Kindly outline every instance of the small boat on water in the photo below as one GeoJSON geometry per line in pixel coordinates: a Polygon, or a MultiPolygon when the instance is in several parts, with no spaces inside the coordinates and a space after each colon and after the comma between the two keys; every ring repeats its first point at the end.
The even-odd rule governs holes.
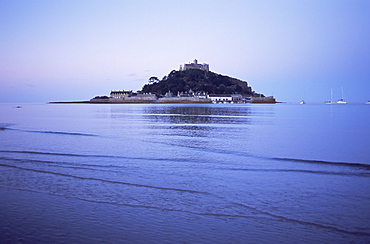
{"type": "Polygon", "coordinates": [[[343,91],[343,86],[342,89],[342,98],[337,101],[337,104],[346,104],[348,103],[344,100],[343,91]]]}
{"type": "Polygon", "coordinates": [[[337,101],[338,102],[333,102],[333,93],[331,88],[331,100],[329,101],[325,101],[325,104],[346,104],[348,103],[344,100],[343,93],[343,86],[342,89],[342,98],[337,101]]]}
{"type": "Polygon", "coordinates": [[[299,102],[301,103],[299,104],[305,104],[305,101],[303,100],[299,102]]]}
{"type": "Polygon", "coordinates": [[[325,104],[336,104],[336,102],[333,102],[333,93],[331,88],[331,100],[329,101],[325,101],[325,104]]]}
{"type": "Polygon", "coordinates": [[[370,104],[370,100],[369,100],[364,103],[366,104],[370,104]]]}

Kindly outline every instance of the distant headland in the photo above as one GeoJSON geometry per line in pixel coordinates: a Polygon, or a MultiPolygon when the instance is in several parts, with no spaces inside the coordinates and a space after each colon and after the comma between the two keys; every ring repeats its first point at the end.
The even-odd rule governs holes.
{"type": "Polygon", "coordinates": [[[149,83],[144,85],[141,91],[136,92],[123,90],[111,91],[109,96],[96,96],[88,101],[62,102],[50,102],[53,103],[140,103],[277,103],[273,96],[266,97],[253,91],[246,81],[215,73],[209,70],[209,64],[201,64],[195,59],[193,63],[181,65],[178,71],[174,70],[160,80],[156,76],[149,77],[149,83]]]}

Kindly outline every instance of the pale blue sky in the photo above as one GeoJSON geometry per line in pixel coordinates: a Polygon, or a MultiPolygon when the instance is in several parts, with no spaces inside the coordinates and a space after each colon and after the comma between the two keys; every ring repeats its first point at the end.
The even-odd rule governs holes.
{"type": "Polygon", "coordinates": [[[192,0],[182,1],[173,0],[163,1],[150,0],[114,1],[105,0],[67,1],[47,0],[43,1],[11,0],[0,0],[0,102],[34,102],[86,100],[98,95],[108,95],[111,90],[140,90],[150,76],[163,77],[181,64],[191,62],[196,58],[201,63],[209,63],[211,71],[227,75],[244,80],[257,92],[275,96],[279,101],[298,102],[303,98],[308,102],[323,102],[330,99],[330,88],[334,90],[334,99],[340,98],[343,86],[347,102],[363,102],[370,99],[370,0],[284,0],[196,1],[192,0]]]}

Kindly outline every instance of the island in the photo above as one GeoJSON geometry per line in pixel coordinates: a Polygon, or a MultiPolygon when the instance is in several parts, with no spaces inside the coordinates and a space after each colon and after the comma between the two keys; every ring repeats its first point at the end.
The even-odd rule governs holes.
{"type": "Polygon", "coordinates": [[[109,96],[96,96],[88,101],[76,102],[51,102],[54,103],[142,103],[276,103],[275,97],[271,96],[266,97],[262,94],[254,92],[247,82],[239,79],[215,73],[209,70],[209,64],[201,64],[195,59],[193,63],[184,64],[180,66],[179,70],[172,70],[168,75],[163,77],[161,80],[154,76],[150,77],[147,84],[143,86],[142,90],[136,92],[123,90],[112,90],[109,96]]]}

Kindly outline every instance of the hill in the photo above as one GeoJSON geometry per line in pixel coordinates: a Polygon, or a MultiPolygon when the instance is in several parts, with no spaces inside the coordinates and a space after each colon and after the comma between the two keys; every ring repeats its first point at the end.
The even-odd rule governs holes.
{"type": "Polygon", "coordinates": [[[144,85],[141,93],[150,93],[155,94],[158,96],[163,96],[169,91],[176,95],[180,92],[188,92],[191,90],[194,92],[204,92],[210,94],[240,94],[244,96],[260,96],[260,94],[256,94],[248,84],[247,82],[238,79],[208,71],[197,69],[186,69],[188,70],[178,71],[174,70],[170,72],[168,76],[166,76],[161,80],[155,77],[152,77],[148,80],[152,83],[144,85]]]}

